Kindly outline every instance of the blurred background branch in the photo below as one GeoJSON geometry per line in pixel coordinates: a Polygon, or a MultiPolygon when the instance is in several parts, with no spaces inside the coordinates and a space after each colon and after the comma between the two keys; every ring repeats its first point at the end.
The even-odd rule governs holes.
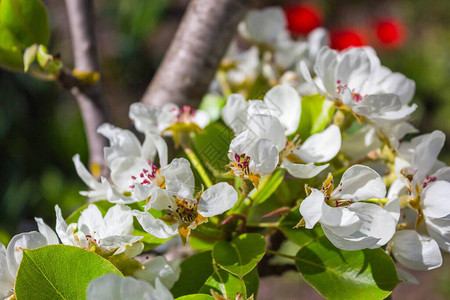
{"type": "MultiPolygon", "coordinates": [[[[70,27],[74,65],[77,72],[85,72],[93,73],[99,71],[99,65],[97,53],[97,47],[94,28],[94,22],[93,5],[92,0],[65,0],[70,27]]],[[[96,177],[100,175],[101,168],[104,164],[103,149],[107,144],[105,138],[97,133],[97,128],[103,123],[107,121],[106,104],[103,99],[101,82],[99,79],[90,89],[81,89],[75,86],[71,88],[71,92],[75,97],[77,102],[83,119],[88,142],[89,152],[90,167],[96,177]]]]}

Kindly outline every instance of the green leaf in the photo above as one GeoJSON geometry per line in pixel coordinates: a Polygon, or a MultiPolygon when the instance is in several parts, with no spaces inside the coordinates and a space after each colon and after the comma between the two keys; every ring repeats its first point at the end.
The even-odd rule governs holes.
{"type": "Polygon", "coordinates": [[[199,109],[204,111],[207,112],[210,118],[211,122],[217,121],[220,117],[222,108],[226,105],[226,101],[222,96],[214,94],[208,94],[203,97],[203,98],[199,107],[199,109]]]}
{"type": "Polygon", "coordinates": [[[246,291],[246,287],[244,281],[235,276],[228,272],[220,269],[215,271],[208,279],[200,291],[202,293],[209,294],[211,289],[212,289],[219,293],[223,296],[227,298],[235,299],[237,294],[245,295],[246,291]]]}
{"type": "Polygon", "coordinates": [[[250,194],[251,199],[252,197],[254,205],[260,204],[267,200],[277,189],[283,181],[286,170],[284,169],[278,169],[273,173],[269,175],[264,176],[261,181],[258,190],[255,189],[253,194],[250,194]]]}
{"type": "Polygon", "coordinates": [[[18,300],[32,299],[36,300],[47,299],[86,299],[86,289],[90,281],[105,274],[109,273],[122,274],[110,262],[96,254],[77,247],[62,245],[51,245],[32,250],[24,249],[23,258],[18,271],[15,288],[16,294],[18,300]]]}
{"type": "Polygon", "coordinates": [[[251,271],[251,272],[246,275],[245,275],[243,279],[246,287],[247,297],[249,297],[254,294],[254,299],[257,299],[257,295],[259,287],[259,276],[257,268],[256,268],[251,271]]]}
{"type": "Polygon", "coordinates": [[[307,229],[303,227],[293,228],[298,224],[302,217],[301,216],[298,207],[295,207],[285,216],[281,218],[279,224],[279,228],[288,239],[297,245],[302,247],[324,236],[323,231],[320,226],[316,226],[312,229],[307,229]]]}
{"type": "Polygon", "coordinates": [[[334,114],[333,102],[326,100],[324,96],[317,94],[318,95],[307,96],[303,97],[301,102],[302,104],[302,108],[299,127],[295,134],[299,134],[301,139],[304,141],[310,136],[314,134],[322,131],[331,121],[334,114]]]}
{"type": "Polygon", "coordinates": [[[387,297],[399,282],[394,264],[391,258],[381,249],[368,249],[360,251],[346,251],[338,249],[332,245],[325,236],[323,236],[300,249],[296,256],[296,266],[306,280],[324,296],[328,299],[383,299],[387,297]]]}
{"type": "Polygon", "coordinates": [[[214,297],[210,296],[211,295],[201,294],[190,294],[192,295],[187,295],[176,298],[176,300],[214,300],[214,297]]]}
{"type": "Polygon", "coordinates": [[[11,32],[7,28],[0,24],[0,67],[13,71],[23,72],[23,56],[20,47],[19,43],[11,32]]]}
{"type": "Polygon", "coordinates": [[[193,140],[195,148],[202,162],[205,163],[209,170],[213,170],[219,174],[225,173],[225,168],[223,167],[229,163],[228,152],[229,146],[231,141],[234,137],[234,133],[228,128],[219,123],[212,123],[204,128],[202,133],[196,135],[193,140]]]}
{"type": "Polygon", "coordinates": [[[47,45],[50,33],[48,23],[47,14],[44,4],[39,0],[2,0],[0,3],[0,24],[9,29],[10,31],[20,43],[23,48],[27,48],[33,44],[40,44],[47,45]]]}
{"type": "Polygon", "coordinates": [[[192,294],[198,293],[202,288],[204,284],[208,279],[214,272],[212,261],[211,251],[205,252],[193,255],[184,260],[180,265],[181,273],[178,281],[174,285],[171,290],[174,297],[179,297],[183,295],[192,294]]]}
{"type": "Polygon", "coordinates": [[[265,254],[266,244],[264,237],[262,235],[254,233],[250,233],[246,234],[243,234],[234,238],[231,242],[220,241],[215,244],[212,253],[214,259],[220,267],[240,277],[241,278],[248,273],[255,267],[265,254]]]}

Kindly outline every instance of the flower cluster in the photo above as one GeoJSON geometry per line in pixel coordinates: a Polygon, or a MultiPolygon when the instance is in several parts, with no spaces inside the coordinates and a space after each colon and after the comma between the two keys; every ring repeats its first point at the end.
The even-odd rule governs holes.
{"type": "MultiPolygon", "coordinates": [[[[135,259],[140,254],[157,246],[164,252],[179,239],[184,246],[194,238],[193,248],[211,251],[213,273],[205,286],[215,286],[221,271],[244,283],[243,267],[237,271],[233,269],[238,262],[221,262],[220,243],[230,243],[251,227],[264,243],[262,218],[275,218],[272,227],[282,227],[284,212],[300,212],[298,224],[284,230],[305,232],[314,229],[330,242],[330,247],[351,251],[374,249],[392,257],[401,265],[415,270],[429,270],[442,265],[441,249],[450,253],[450,168],[437,159],[446,138],[440,130],[422,136],[408,120],[417,106],[411,103],[415,90],[414,81],[383,66],[373,49],[368,47],[352,48],[339,52],[328,48],[327,33],[323,28],[314,29],[305,41],[291,36],[287,28],[284,12],[279,8],[251,11],[239,27],[239,34],[249,42],[249,49],[240,51],[236,43],[231,46],[211,87],[211,93],[219,92],[223,103],[215,105],[214,110],[221,110],[221,121],[207,111],[168,103],[159,109],[139,103],[131,104],[129,116],[139,134],[107,124],[101,125],[97,131],[110,141],[104,149],[105,176],[97,178],[88,171],[77,154],[72,158],[77,172],[89,190],[80,192],[90,202],[65,220],[57,204],[55,231],[36,217],[38,231],[17,234],[6,247],[0,244],[0,298],[14,297],[15,279],[25,250],[60,244],[81,248],[107,259],[125,275],[107,274],[92,280],[87,288],[87,299],[174,299],[171,290],[180,275],[179,261],[168,261],[160,255],[144,264],[135,259]],[[225,160],[219,171],[211,165],[219,159],[207,155],[212,148],[225,160]],[[264,201],[271,201],[272,211],[260,217],[264,201]],[[166,144],[166,137],[172,137],[176,150],[166,144]],[[264,91],[264,95],[255,95],[255,91],[264,91]]],[[[213,289],[211,293],[218,299],[226,298],[213,289]]],[[[230,247],[239,255],[239,245],[230,247]]]]}

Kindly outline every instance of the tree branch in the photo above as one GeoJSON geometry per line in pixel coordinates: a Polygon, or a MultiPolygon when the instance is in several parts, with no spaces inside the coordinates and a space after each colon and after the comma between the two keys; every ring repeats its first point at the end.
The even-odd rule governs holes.
{"type": "Polygon", "coordinates": [[[238,24],[245,16],[250,0],[191,0],[186,12],[166,55],[153,80],[142,98],[142,102],[155,106],[161,106],[166,103],[187,104],[194,106],[198,105],[202,97],[206,92],[236,30],[238,24]]]}
{"type": "MultiPolygon", "coordinates": [[[[70,28],[75,68],[79,71],[84,72],[98,72],[99,68],[94,27],[93,4],[92,0],[65,0],[68,16],[70,28]]],[[[108,144],[104,137],[97,133],[97,128],[103,123],[107,121],[106,104],[103,99],[101,83],[99,80],[94,86],[84,89],[74,86],[70,90],[75,97],[77,102],[83,119],[88,142],[90,161],[90,167],[96,177],[100,175],[100,171],[104,165],[103,148],[108,144]]]]}

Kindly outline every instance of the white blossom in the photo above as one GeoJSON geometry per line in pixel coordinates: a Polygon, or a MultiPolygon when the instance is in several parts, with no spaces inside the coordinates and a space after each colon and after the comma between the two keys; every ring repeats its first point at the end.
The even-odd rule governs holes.
{"type": "Polygon", "coordinates": [[[144,247],[139,241],[144,237],[132,235],[134,229],[133,224],[133,216],[130,208],[124,205],[118,204],[110,208],[104,218],[98,207],[91,203],[86,209],[82,211],[77,223],[71,223],[68,226],[62,216],[61,211],[58,205],[55,206],[56,216],[56,231],[63,244],[74,246],[86,249],[96,246],[102,251],[106,252],[113,251],[113,255],[122,253],[129,254],[133,257],[140,253],[144,247]]]}
{"type": "Polygon", "coordinates": [[[387,210],[375,204],[363,202],[367,200],[383,198],[387,192],[382,178],[374,171],[368,167],[360,165],[356,165],[349,168],[343,175],[340,184],[335,188],[331,177],[325,182],[321,190],[312,189],[310,195],[301,202],[300,212],[304,219],[306,228],[313,228],[316,223],[320,223],[328,239],[337,247],[344,250],[356,250],[380,247],[388,242],[394,234],[397,221],[387,210]]]}
{"type": "Polygon", "coordinates": [[[87,299],[90,300],[104,299],[119,300],[126,300],[130,299],[141,300],[173,300],[174,298],[168,289],[162,284],[158,278],[155,281],[155,285],[153,286],[147,282],[142,280],[136,279],[132,277],[125,277],[115,274],[107,274],[91,281],[87,288],[87,299]]]}
{"type": "Polygon", "coordinates": [[[146,206],[146,210],[153,209],[168,212],[160,218],[155,218],[148,212],[142,212],[134,209],[133,213],[145,231],[159,238],[167,238],[179,233],[184,242],[189,235],[191,230],[195,229],[201,223],[206,222],[208,217],[218,215],[228,210],[234,206],[238,199],[237,193],[233,187],[224,182],[218,183],[194,196],[194,176],[190,167],[190,163],[184,158],[175,159],[166,167],[162,171],[162,175],[165,179],[165,189],[154,189],[149,201],[146,206]]]}

